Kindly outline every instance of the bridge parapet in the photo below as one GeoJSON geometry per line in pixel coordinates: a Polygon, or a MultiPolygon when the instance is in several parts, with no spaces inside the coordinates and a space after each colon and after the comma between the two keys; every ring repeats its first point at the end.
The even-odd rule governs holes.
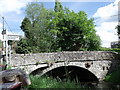
{"type": "Polygon", "coordinates": [[[41,53],[33,54],[29,54],[23,55],[25,54],[13,54],[12,57],[11,65],[14,66],[28,65],[35,64],[43,63],[56,62],[72,61],[90,61],[105,60],[118,60],[119,58],[118,54],[113,52],[99,51],[75,51],[71,52],[63,52],[47,53],[41,53]]]}

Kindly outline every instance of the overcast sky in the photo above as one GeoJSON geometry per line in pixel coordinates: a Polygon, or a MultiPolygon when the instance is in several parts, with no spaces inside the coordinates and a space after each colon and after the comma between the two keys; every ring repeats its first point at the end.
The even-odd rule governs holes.
{"type": "MultiPolygon", "coordinates": [[[[81,10],[86,12],[87,13],[89,18],[95,18],[95,22],[97,34],[99,35],[102,41],[102,46],[105,47],[110,47],[110,42],[119,40],[118,39],[116,31],[117,32],[116,28],[115,30],[115,26],[117,26],[118,22],[118,3],[120,0],[59,0],[62,1],[62,5],[69,8],[69,9],[74,11],[77,12],[81,11],[81,10]]],[[[18,34],[23,35],[23,33],[21,29],[20,31],[20,26],[22,21],[25,16],[25,11],[24,11],[27,4],[31,2],[37,1],[39,3],[43,2],[46,8],[54,8],[54,1],[56,0],[0,0],[0,39],[2,39],[1,30],[2,32],[2,17],[4,16],[7,23],[6,25],[5,23],[5,28],[7,29],[9,34],[18,34]]]]}

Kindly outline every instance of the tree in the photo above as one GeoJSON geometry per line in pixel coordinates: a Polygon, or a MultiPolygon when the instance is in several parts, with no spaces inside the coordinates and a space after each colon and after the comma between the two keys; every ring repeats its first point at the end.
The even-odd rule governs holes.
{"type": "Polygon", "coordinates": [[[117,25],[116,27],[118,35],[119,40],[120,38],[120,25],[117,25]]]}
{"type": "Polygon", "coordinates": [[[62,50],[63,51],[77,51],[81,49],[94,50],[99,49],[100,45],[100,40],[99,36],[96,35],[95,26],[93,20],[94,19],[89,19],[87,18],[87,14],[85,12],[81,11],[77,13],[73,12],[75,11],[71,11],[68,9],[64,9],[64,12],[62,11],[54,13],[56,14],[53,20],[52,21],[53,28],[52,28],[51,32],[55,33],[56,38],[57,40],[56,39],[57,43],[56,41],[56,47],[62,50]]]}
{"type": "Polygon", "coordinates": [[[48,26],[49,28],[49,24],[51,17],[52,19],[51,15],[51,11],[46,9],[47,8],[44,8],[43,4],[33,3],[29,4],[28,4],[25,13],[26,11],[26,16],[23,21],[21,27],[21,28],[25,34],[26,38],[25,41],[26,39],[26,45],[27,43],[30,48],[31,48],[31,52],[35,53],[40,52],[49,52],[51,48],[53,38],[50,32],[48,26]]]}
{"type": "Polygon", "coordinates": [[[32,25],[30,20],[28,19],[30,18],[25,17],[22,22],[21,26],[20,26],[22,30],[25,34],[26,39],[27,38],[30,38],[30,30],[32,29],[32,25]]]}
{"type": "Polygon", "coordinates": [[[16,53],[24,54],[29,53],[31,52],[31,48],[28,44],[27,40],[25,39],[21,39],[18,43],[17,50],[16,48],[16,53]]]}
{"type": "Polygon", "coordinates": [[[96,35],[96,32],[94,28],[95,28],[94,21],[93,19],[88,19],[87,15],[85,12],[81,11],[77,13],[76,13],[73,11],[71,11],[67,8],[63,8],[61,3],[57,0],[56,0],[55,5],[54,11],[46,9],[43,4],[34,3],[28,4],[25,13],[26,11],[26,16],[23,21],[21,27],[25,34],[25,40],[21,40],[20,44],[18,45],[20,46],[18,50],[26,49],[28,49],[22,52],[31,52],[35,53],[40,52],[62,51],[77,51],[82,49],[91,50],[95,50],[99,48],[100,46],[100,40],[99,36],[96,35]],[[24,48],[25,45],[29,47],[30,48],[24,48]]]}
{"type": "Polygon", "coordinates": [[[55,0],[55,6],[54,10],[55,12],[59,12],[63,10],[63,6],[62,6],[61,2],[58,1],[60,0],[55,0]]]}
{"type": "MultiPolygon", "coordinates": [[[[119,41],[120,39],[120,25],[118,25],[116,26],[118,37],[119,41]]],[[[120,40],[118,43],[118,48],[120,48],[120,40]]]]}

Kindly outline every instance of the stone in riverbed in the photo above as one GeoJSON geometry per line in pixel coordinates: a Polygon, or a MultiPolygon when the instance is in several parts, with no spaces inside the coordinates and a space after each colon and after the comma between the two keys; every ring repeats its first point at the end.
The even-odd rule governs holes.
{"type": "Polygon", "coordinates": [[[26,86],[31,84],[31,82],[28,75],[25,73],[26,72],[20,69],[11,69],[9,70],[1,71],[0,74],[0,83],[4,83],[17,82],[22,82],[22,86],[26,86]]]}

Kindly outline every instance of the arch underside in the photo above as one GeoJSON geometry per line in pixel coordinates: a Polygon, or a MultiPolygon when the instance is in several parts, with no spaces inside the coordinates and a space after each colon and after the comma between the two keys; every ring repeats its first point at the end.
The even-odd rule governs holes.
{"type": "Polygon", "coordinates": [[[49,71],[44,75],[52,76],[53,78],[57,78],[63,80],[67,78],[71,79],[72,80],[76,80],[82,82],[94,81],[98,81],[97,77],[92,73],[86,69],[80,67],[74,66],[61,66],[63,67],[59,67],[49,71]]]}
{"type": "MultiPolygon", "coordinates": [[[[80,81],[81,82],[85,82],[98,81],[98,79],[93,73],[86,69],[81,67],[75,66],[71,66],[73,65],[69,66],[63,66],[57,67],[48,71],[42,75],[46,75],[60,80],[65,80],[69,78],[71,80],[80,81]]],[[[39,72],[36,73],[38,74],[39,72]]],[[[38,71],[40,70],[36,70],[38,71]]]]}

